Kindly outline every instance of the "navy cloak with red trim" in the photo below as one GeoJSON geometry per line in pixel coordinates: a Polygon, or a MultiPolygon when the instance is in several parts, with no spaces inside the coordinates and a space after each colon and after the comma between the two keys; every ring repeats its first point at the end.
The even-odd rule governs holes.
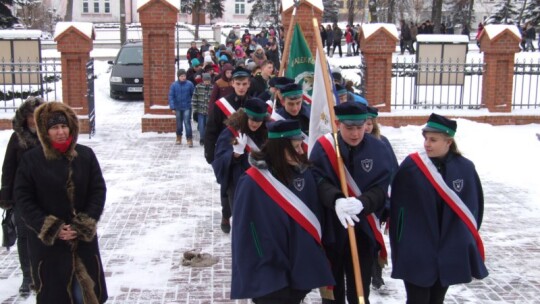
{"type": "MultiPolygon", "coordinates": [[[[243,174],[238,183],[233,206],[232,231],[232,270],[231,299],[256,298],[266,295],[286,287],[298,290],[308,291],[315,288],[334,284],[330,264],[322,248],[313,237],[296,222],[275,202],[265,193],[251,176],[243,174]]],[[[307,167],[305,171],[296,173],[293,178],[293,184],[286,186],[305,203],[322,223],[322,207],[316,190],[317,186],[311,169],[307,167]]]]}
{"type": "MultiPolygon", "coordinates": [[[[396,164],[393,163],[389,150],[381,140],[377,139],[369,134],[365,134],[361,143],[356,147],[349,149],[347,144],[343,140],[340,134],[338,137],[340,150],[345,165],[362,192],[366,192],[373,187],[379,187],[386,192],[390,182],[391,174],[395,169],[396,164]]],[[[324,177],[337,188],[341,190],[340,181],[333,168],[320,142],[317,140],[310,155],[310,160],[320,171],[324,173],[324,177]]],[[[348,250],[348,239],[347,230],[342,225],[333,211],[331,218],[333,224],[326,227],[331,227],[332,231],[326,231],[333,234],[336,244],[331,244],[332,249],[340,252],[344,250],[348,250]]],[[[372,231],[365,217],[365,211],[359,214],[360,222],[355,224],[355,231],[364,233],[367,237],[374,256],[379,249],[372,231]]],[[[381,206],[379,210],[374,210],[374,212],[382,211],[384,207],[384,202],[380,202],[381,206]]],[[[328,236],[328,239],[333,239],[328,236]]]]}
{"type": "MultiPolygon", "coordinates": [[[[439,279],[443,286],[470,282],[473,277],[479,279],[486,277],[488,273],[477,247],[475,240],[463,221],[457,215],[442,199],[435,189],[409,155],[402,163],[397,171],[392,184],[390,215],[390,234],[392,265],[392,277],[423,287],[430,287],[439,279]]],[[[454,190],[469,209],[475,218],[479,229],[481,224],[483,215],[483,192],[479,177],[472,162],[461,156],[451,154],[444,161],[445,168],[443,178],[450,189],[454,190]]]]}

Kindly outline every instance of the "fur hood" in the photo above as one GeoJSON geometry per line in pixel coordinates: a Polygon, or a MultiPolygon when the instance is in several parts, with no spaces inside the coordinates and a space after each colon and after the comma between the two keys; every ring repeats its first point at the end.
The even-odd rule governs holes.
{"type": "Polygon", "coordinates": [[[15,133],[16,133],[20,148],[25,149],[25,150],[35,146],[39,145],[39,140],[37,134],[29,129],[26,120],[28,115],[33,115],[36,108],[45,103],[42,98],[36,97],[30,97],[25,101],[24,101],[16,111],[13,119],[12,120],[12,126],[15,133]]]}
{"type": "Polygon", "coordinates": [[[73,138],[70,146],[64,155],[70,160],[74,159],[77,155],[75,149],[79,132],[79,127],[77,115],[70,107],[61,102],[50,102],[42,105],[35,110],[34,115],[37,127],[37,131],[46,159],[52,160],[53,159],[60,159],[63,155],[55,149],[53,147],[48,135],[47,122],[54,112],[62,112],[66,117],[68,121],[68,126],[70,130],[70,134],[73,138]]]}

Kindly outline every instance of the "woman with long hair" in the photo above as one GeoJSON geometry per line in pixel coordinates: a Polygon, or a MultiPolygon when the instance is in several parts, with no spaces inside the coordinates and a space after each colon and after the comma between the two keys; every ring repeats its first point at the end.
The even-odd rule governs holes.
{"type": "Polygon", "coordinates": [[[250,152],[255,151],[259,151],[266,139],[267,135],[266,125],[264,124],[268,119],[268,107],[265,102],[257,98],[253,98],[246,100],[243,108],[241,108],[230,116],[225,122],[226,127],[220,134],[216,143],[215,156],[212,164],[218,183],[226,189],[227,194],[230,203],[232,203],[237,182],[240,177],[250,166],[248,160],[250,152]]]}
{"type": "Polygon", "coordinates": [[[390,241],[392,248],[392,278],[403,280],[407,296],[407,303],[422,304],[442,304],[449,286],[470,282],[472,278],[481,279],[489,275],[484,262],[484,248],[478,231],[482,223],[484,204],[482,186],[474,164],[459,152],[454,136],[457,128],[457,122],[433,113],[422,130],[425,151],[410,154],[402,163],[396,173],[391,188],[390,221],[390,241]]]}
{"type": "Polygon", "coordinates": [[[302,148],[302,135],[299,123],[294,120],[281,120],[268,124],[268,139],[259,152],[252,152],[250,160],[252,166],[239,180],[233,206],[232,233],[232,272],[231,299],[252,298],[255,303],[292,304],[300,303],[312,289],[334,284],[329,262],[322,247],[322,231],[323,207],[317,191],[317,180],[302,148]]]}

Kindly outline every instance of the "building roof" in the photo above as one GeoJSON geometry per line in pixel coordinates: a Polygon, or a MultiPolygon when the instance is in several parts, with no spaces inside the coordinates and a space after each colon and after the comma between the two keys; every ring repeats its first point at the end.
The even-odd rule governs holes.
{"type": "MultiPolygon", "coordinates": [[[[299,0],[300,3],[305,2],[317,8],[321,11],[324,11],[324,8],[322,0],[299,0]]],[[[294,6],[295,2],[294,0],[282,0],[282,10],[285,11],[286,11],[294,6]]]]}

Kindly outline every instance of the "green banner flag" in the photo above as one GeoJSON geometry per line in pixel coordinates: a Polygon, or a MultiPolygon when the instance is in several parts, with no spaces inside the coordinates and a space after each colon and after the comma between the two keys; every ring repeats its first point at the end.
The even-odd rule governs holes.
{"type": "Polygon", "coordinates": [[[285,76],[296,80],[294,81],[302,86],[304,93],[304,100],[309,104],[313,88],[313,78],[315,65],[315,61],[309,48],[302,31],[298,23],[296,23],[291,40],[290,47],[289,57],[285,76]]]}

